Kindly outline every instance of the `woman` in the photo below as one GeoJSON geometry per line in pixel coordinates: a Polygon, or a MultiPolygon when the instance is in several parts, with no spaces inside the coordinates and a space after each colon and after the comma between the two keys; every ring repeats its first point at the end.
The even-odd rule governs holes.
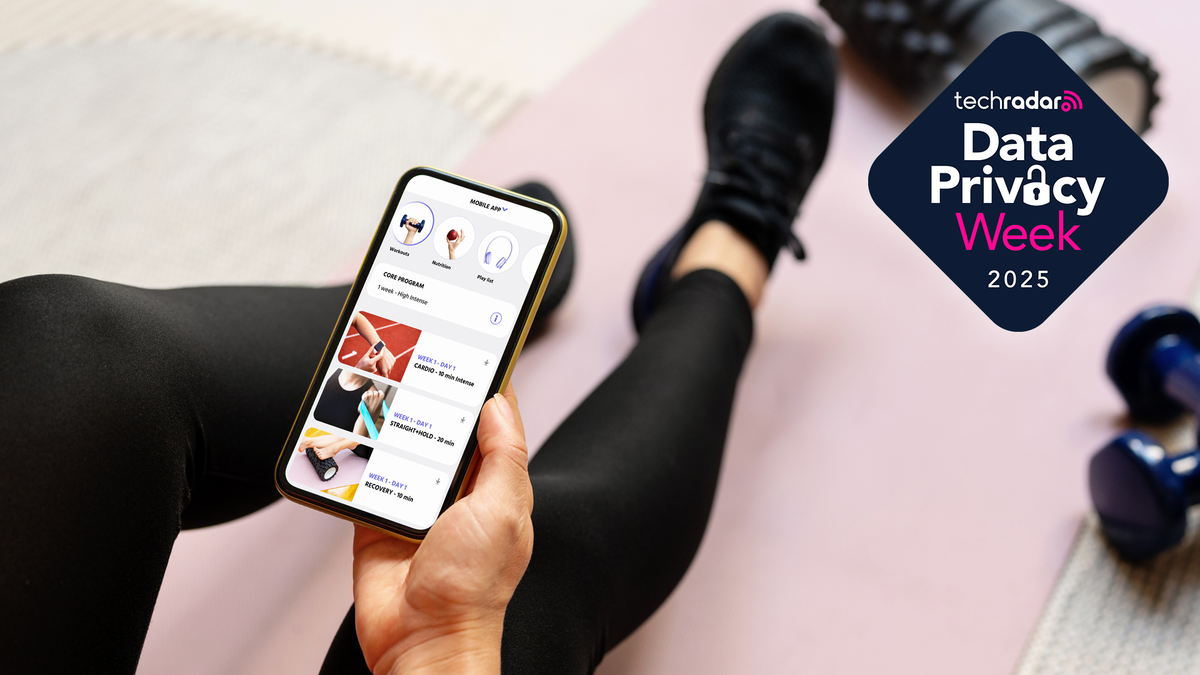
{"type": "MultiPolygon", "coordinates": [[[[586,672],[663,603],[687,569],[703,535],[713,499],[735,387],[752,334],[753,313],[780,248],[803,254],[790,226],[829,143],[836,62],[820,29],[800,16],[780,14],[757,23],[729,51],[713,77],[704,107],[710,170],[691,217],[646,266],[632,304],[641,339],[623,362],[564,422],[529,463],[519,410],[511,389],[483,406],[478,435],[482,462],[466,496],[438,518],[421,547],[363,528],[356,528],[353,606],[327,655],[323,672],[586,672]]],[[[252,512],[279,497],[271,481],[277,450],[293,419],[348,289],[226,288],[143,290],[71,277],[38,277],[0,284],[0,434],[10,446],[32,450],[9,454],[0,497],[0,604],[14,620],[0,635],[0,652],[14,673],[60,667],[133,673],[172,544],[180,529],[218,523],[252,512]],[[53,335],[54,353],[102,366],[81,372],[60,367],[30,335],[53,335]],[[71,424],[58,424],[67,400],[76,404],[71,424]]]]}

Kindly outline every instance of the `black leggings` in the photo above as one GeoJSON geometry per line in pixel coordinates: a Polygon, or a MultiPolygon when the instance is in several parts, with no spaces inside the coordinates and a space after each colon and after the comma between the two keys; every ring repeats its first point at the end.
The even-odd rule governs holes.
{"type": "MultiPolygon", "coordinates": [[[[348,289],[214,288],[145,290],[68,276],[43,276],[0,283],[0,548],[0,607],[7,625],[0,633],[0,658],[13,673],[75,669],[134,673],[174,540],[181,529],[221,523],[250,513],[279,498],[272,482],[274,465],[348,289]]],[[[677,585],[699,546],[711,509],[736,382],[751,339],[752,321],[747,300],[728,276],[700,270],[678,281],[628,357],[559,427],[529,465],[535,494],[533,558],[506,614],[502,656],[506,673],[585,673],[652,614],[677,585]]],[[[353,629],[353,607],[327,654],[322,673],[366,672],[353,629]]]]}

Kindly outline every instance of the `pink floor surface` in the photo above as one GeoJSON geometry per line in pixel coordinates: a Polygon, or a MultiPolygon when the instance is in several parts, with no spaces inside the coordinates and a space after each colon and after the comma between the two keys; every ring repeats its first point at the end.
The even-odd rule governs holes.
{"type": "MultiPolygon", "coordinates": [[[[1172,3],[1174,10],[1108,0],[1078,0],[1108,30],[1148,51],[1163,73],[1154,128],[1145,139],[1165,159],[1174,187],[1161,207],[1044,325],[1029,333],[1011,334],[992,325],[870,201],[866,181],[869,165],[914,114],[845,57],[830,157],[805,203],[798,227],[811,255],[804,265],[781,258],[758,316],[756,341],[739,391],[719,493],[706,539],[689,573],[665,606],[601,666],[601,673],[839,672],[997,675],[1012,672],[1087,506],[1085,461],[1121,424],[1122,405],[1101,371],[1107,341],[1129,313],[1155,300],[1184,301],[1199,268],[1200,234],[1186,210],[1187,187],[1196,183],[1198,134],[1186,110],[1200,101],[1192,28],[1200,17],[1191,3],[1172,3]]],[[[465,174],[500,185],[535,176],[551,181],[570,210],[580,252],[574,286],[549,335],[524,351],[515,380],[533,447],[616,365],[634,341],[627,300],[641,264],[684,218],[699,186],[704,157],[698,111],[708,76],[728,45],[758,16],[781,7],[820,16],[814,3],[662,1],[643,14],[551,92],[526,107],[458,169],[465,174]]]]}

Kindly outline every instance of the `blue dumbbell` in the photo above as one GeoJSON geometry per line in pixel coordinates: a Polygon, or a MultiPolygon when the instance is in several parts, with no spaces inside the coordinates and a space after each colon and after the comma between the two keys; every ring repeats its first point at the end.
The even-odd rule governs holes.
{"type": "Polygon", "coordinates": [[[1185,411],[1200,412],[1200,320],[1189,311],[1177,307],[1159,306],[1141,312],[1124,326],[1114,339],[1108,355],[1106,369],[1109,376],[1125,399],[1132,417],[1141,422],[1156,424],[1170,422],[1185,411]]]}
{"type": "MultiPolygon", "coordinates": [[[[1116,438],[1094,455],[1089,466],[1089,489],[1107,539],[1127,560],[1144,560],[1176,545],[1185,534],[1187,509],[1200,493],[1200,484],[1193,485],[1200,459],[1200,451],[1169,457],[1158,443],[1142,432],[1131,431],[1116,438]]],[[[1185,309],[1160,305],[1139,313],[1118,332],[1109,351],[1105,370],[1123,396],[1135,421],[1159,424],[1169,422],[1186,411],[1200,412],[1200,320],[1185,309]]]]}
{"type": "Polygon", "coordinates": [[[1163,447],[1143,432],[1131,431],[1116,438],[1093,456],[1089,466],[1089,490],[1106,538],[1123,558],[1133,561],[1144,560],[1175,546],[1182,540],[1186,529],[1186,513],[1189,506],[1200,502],[1200,450],[1168,457],[1163,447]]]}
{"type": "Polygon", "coordinates": [[[403,214],[399,225],[403,227],[410,224],[418,233],[422,233],[425,222],[424,218],[418,222],[415,218],[409,218],[408,214],[403,214]]]}

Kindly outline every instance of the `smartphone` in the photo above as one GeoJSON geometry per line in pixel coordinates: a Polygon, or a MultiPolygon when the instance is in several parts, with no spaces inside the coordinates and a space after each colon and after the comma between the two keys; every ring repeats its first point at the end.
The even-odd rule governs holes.
{"type": "Polygon", "coordinates": [[[476,430],[483,403],[506,386],[564,241],[568,223],[555,206],[432,168],[418,166],[400,178],[353,285],[276,466],[277,489],[290,500],[404,538],[421,541],[440,514],[461,498],[478,461],[476,430]],[[299,450],[302,435],[332,434],[340,446],[335,465],[319,466],[299,450]],[[396,359],[388,370],[381,360],[363,371],[360,358],[385,342],[396,359]],[[368,321],[380,338],[380,344],[369,345],[355,326],[368,321]],[[417,237],[401,223],[424,222],[417,237]]]}

